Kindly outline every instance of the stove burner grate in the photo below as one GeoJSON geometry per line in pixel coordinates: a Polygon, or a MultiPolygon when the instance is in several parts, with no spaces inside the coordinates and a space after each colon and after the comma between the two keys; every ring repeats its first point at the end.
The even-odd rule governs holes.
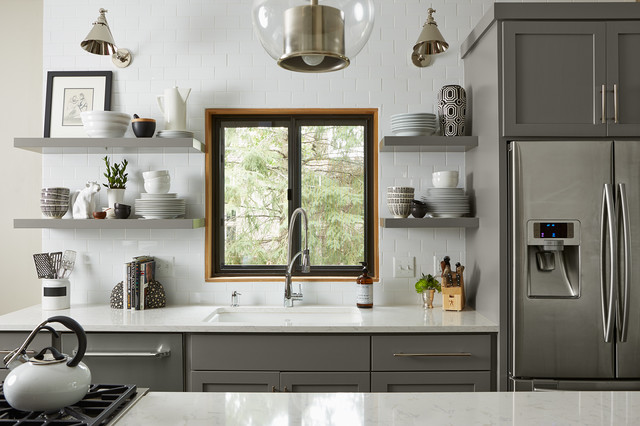
{"type": "Polygon", "coordinates": [[[1,392],[2,388],[0,384],[0,425],[25,426],[55,426],[59,425],[70,426],[93,426],[104,425],[128,404],[136,394],[136,385],[117,385],[93,384],[84,399],[55,413],[33,412],[18,411],[9,405],[1,392]]]}

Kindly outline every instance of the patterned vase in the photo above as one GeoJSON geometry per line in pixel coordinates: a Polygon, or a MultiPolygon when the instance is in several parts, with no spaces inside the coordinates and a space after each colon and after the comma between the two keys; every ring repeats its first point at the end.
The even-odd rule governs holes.
{"type": "Polygon", "coordinates": [[[465,90],[460,85],[448,85],[442,87],[438,94],[438,115],[443,136],[461,136],[465,135],[466,127],[466,106],[467,106],[465,90]]]}

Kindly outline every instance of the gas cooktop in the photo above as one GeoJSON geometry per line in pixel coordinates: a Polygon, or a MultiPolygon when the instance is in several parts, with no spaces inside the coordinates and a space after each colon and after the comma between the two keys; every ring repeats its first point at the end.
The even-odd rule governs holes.
{"type": "Polygon", "coordinates": [[[135,385],[117,385],[93,384],[84,398],[77,403],[53,413],[19,411],[9,406],[2,392],[2,388],[0,384],[0,425],[11,425],[38,426],[42,425],[89,426],[105,425],[111,420],[137,396],[137,389],[135,385]]]}

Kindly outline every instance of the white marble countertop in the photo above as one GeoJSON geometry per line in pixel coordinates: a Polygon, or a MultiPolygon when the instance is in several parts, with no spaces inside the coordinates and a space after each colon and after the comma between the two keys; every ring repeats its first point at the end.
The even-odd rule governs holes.
{"type": "Polygon", "coordinates": [[[518,425],[600,425],[637,425],[640,421],[640,392],[588,392],[446,393],[332,393],[173,393],[151,392],[143,397],[117,422],[117,426],[138,425],[251,425],[368,425],[518,425]]]}
{"type": "MultiPolygon", "coordinates": [[[[213,311],[221,307],[196,305],[186,306],[174,306],[158,309],[140,311],[130,310],[116,310],[104,305],[72,305],[70,309],[50,311],[43,310],[37,305],[0,316],[0,331],[30,331],[38,324],[51,316],[60,315],[72,317],[82,325],[86,331],[121,332],[233,332],[252,333],[261,332],[286,332],[377,333],[398,332],[419,333],[459,333],[470,332],[491,333],[498,332],[498,325],[472,310],[465,310],[460,312],[444,311],[439,306],[426,310],[419,305],[403,306],[379,306],[372,309],[353,310],[362,317],[356,322],[344,322],[305,321],[255,322],[242,323],[236,322],[208,322],[213,311]]],[[[310,305],[297,308],[304,310],[322,309],[322,307],[310,305]]],[[[63,325],[52,323],[55,328],[65,330],[63,325]]],[[[248,307],[239,307],[240,311],[248,307]]]]}

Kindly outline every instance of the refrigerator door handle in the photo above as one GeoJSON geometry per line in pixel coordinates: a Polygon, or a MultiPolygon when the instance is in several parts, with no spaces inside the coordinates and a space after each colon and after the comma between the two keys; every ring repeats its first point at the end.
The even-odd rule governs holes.
{"type": "Polygon", "coordinates": [[[603,322],[604,340],[606,343],[611,342],[613,337],[613,316],[615,311],[617,276],[617,268],[616,264],[617,252],[617,240],[616,236],[617,226],[615,226],[616,219],[614,207],[612,184],[604,184],[603,190],[601,220],[600,270],[601,290],[602,318],[603,322]],[[609,272],[608,281],[605,276],[607,269],[607,254],[609,258],[609,272]],[[607,242],[607,236],[609,244],[609,253],[605,253],[607,242]],[[609,294],[607,300],[607,280],[609,283],[609,294]]]}
{"type": "Polygon", "coordinates": [[[628,201],[625,184],[621,183],[618,186],[619,203],[617,205],[618,213],[617,218],[622,221],[622,232],[621,237],[623,240],[623,259],[624,263],[623,276],[623,294],[619,297],[617,321],[618,323],[618,340],[624,343],[627,339],[627,334],[630,302],[629,293],[629,286],[631,278],[631,242],[628,201]]]}

